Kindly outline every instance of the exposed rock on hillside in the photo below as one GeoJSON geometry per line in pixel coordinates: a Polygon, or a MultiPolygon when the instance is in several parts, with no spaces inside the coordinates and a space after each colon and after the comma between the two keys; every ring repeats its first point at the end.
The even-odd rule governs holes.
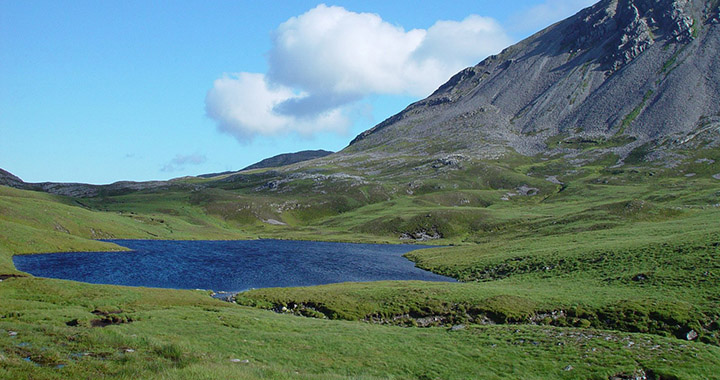
{"type": "Polygon", "coordinates": [[[323,195],[352,190],[364,201],[384,199],[393,194],[418,194],[461,186],[510,190],[502,199],[546,193],[548,184],[563,185],[563,171],[542,172],[545,181],[531,183],[506,169],[525,158],[498,165],[484,161],[515,157],[514,152],[541,160],[559,157],[574,167],[610,157],[609,166],[621,166],[628,162],[655,161],[674,168],[696,148],[720,148],[720,0],[604,0],[456,74],[429,96],[356,137],[343,152],[309,151],[278,155],[245,168],[284,167],[257,173],[218,173],[199,176],[231,175],[206,181],[122,182],[104,186],[54,183],[28,184],[6,172],[0,173],[0,184],[78,197],[115,195],[138,190],[223,188],[228,189],[246,188],[268,193],[323,195]],[[396,182],[407,186],[384,186],[396,182]],[[370,192],[361,186],[374,186],[370,192]]]}
{"type": "Polygon", "coordinates": [[[573,149],[557,145],[567,139],[590,141],[622,157],[651,141],[655,147],[665,144],[670,150],[682,144],[685,148],[699,141],[720,141],[720,30],[717,1],[688,0],[604,0],[570,18],[551,26],[502,52],[458,73],[429,97],[411,105],[401,112],[358,136],[344,152],[348,154],[373,151],[425,154],[436,156],[459,152],[482,158],[493,158],[511,149],[525,155],[571,153],[573,149]]]}

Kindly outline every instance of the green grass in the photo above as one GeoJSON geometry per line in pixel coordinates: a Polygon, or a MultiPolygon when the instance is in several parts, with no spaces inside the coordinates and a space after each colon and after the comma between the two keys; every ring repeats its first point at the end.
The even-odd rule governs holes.
{"type": "Polygon", "coordinates": [[[213,378],[224,376],[235,378],[417,378],[455,378],[480,377],[494,379],[513,377],[536,378],[603,378],[620,373],[631,373],[639,369],[660,374],[699,378],[720,364],[720,348],[644,334],[627,334],[600,330],[557,328],[549,326],[476,326],[454,331],[443,328],[414,329],[341,321],[330,321],[281,315],[216,301],[198,292],[86,285],[62,281],[22,278],[4,281],[1,286],[0,325],[0,375],[16,378],[77,378],[89,375],[117,378],[213,378]],[[66,325],[67,321],[75,319],[87,320],[97,317],[90,311],[120,309],[134,321],[100,328],[66,325]],[[245,364],[230,362],[235,358],[249,361],[245,364]],[[17,335],[10,337],[7,331],[15,331],[17,335]]]}
{"type": "MultiPolygon", "coordinates": [[[[193,192],[175,188],[77,199],[0,187],[0,356],[0,378],[305,378],[310,379],[445,378],[574,378],[601,379],[643,371],[653,378],[707,379],[720,368],[719,314],[720,306],[720,182],[710,176],[720,172],[720,153],[714,148],[683,151],[687,158],[673,169],[629,159],[622,168],[610,168],[618,158],[608,153],[580,167],[559,156],[541,160],[512,155],[493,161],[466,161],[455,167],[433,167],[434,160],[409,156],[401,167],[359,160],[349,172],[363,176],[363,184],[336,177],[326,182],[296,177],[271,190],[262,185],[285,178],[276,170],[245,174],[234,181],[184,180],[198,186],[193,192]],[[444,238],[426,243],[447,247],[418,250],[407,254],[418,266],[462,280],[458,283],[399,282],[351,283],[304,288],[259,289],[240,294],[236,300],[245,306],[213,300],[204,292],[104,286],[38,278],[16,271],[11,255],[42,252],[122,250],[97,238],[220,239],[270,238],[399,243],[401,233],[437,230],[444,238]],[[522,186],[538,188],[536,196],[507,196],[522,186]],[[686,341],[689,331],[698,332],[697,340],[686,341]],[[362,174],[361,163],[372,169],[374,174],[362,174]],[[563,185],[547,182],[546,176],[555,176],[563,185]],[[282,220],[286,225],[270,225],[268,219],[282,220]]],[[[585,152],[626,143],[620,138],[606,141],[565,141],[575,148],[585,152]]],[[[315,172],[328,175],[346,170],[329,164],[315,172]]]]}
{"type": "Polygon", "coordinates": [[[652,90],[648,90],[643,97],[641,103],[636,106],[631,112],[624,117],[620,125],[620,127],[617,133],[618,135],[622,135],[625,131],[628,126],[636,119],[645,107],[647,102],[653,94],[655,92],[652,90]]]}
{"type": "Polygon", "coordinates": [[[148,195],[138,200],[141,196],[121,196],[104,203],[104,211],[98,211],[86,206],[100,201],[84,199],[74,200],[42,193],[14,189],[0,186],[0,224],[5,232],[0,236],[1,245],[15,253],[54,252],[71,250],[106,249],[120,249],[116,246],[87,239],[105,239],[118,237],[151,239],[155,238],[176,239],[190,239],[199,237],[211,239],[228,239],[249,237],[221,220],[210,217],[197,208],[172,199],[172,194],[148,195]],[[133,202],[127,202],[126,198],[131,198],[133,202]],[[78,204],[87,205],[82,208],[78,204]]]}

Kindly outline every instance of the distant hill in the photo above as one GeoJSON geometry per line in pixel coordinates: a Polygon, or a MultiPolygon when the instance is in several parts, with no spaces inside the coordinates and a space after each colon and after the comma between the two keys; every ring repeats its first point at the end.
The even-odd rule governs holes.
{"type": "MultiPolygon", "coordinates": [[[[327,156],[333,153],[332,151],[320,150],[307,150],[299,152],[281,154],[265,159],[246,167],[240,170],[247,170],[283,166],[310,160],[327,156]]],[[[226,172],[198,175],[198,177],[207,178],[234,173],[237,171],[226,171],[226,172]]]]}
{"type": "Polygon", "coordinates": [[[13,187],[18,187],[20,186],[25,183],[18,177],[9,172],[6,171],[2,169],[0,169],[0,185],[10,186],[13,187]]]}
{"type": "Polygon", "coordinates": [[[156,189],[167,189],[171,187],[186,189],[190,189],[193,187],[177,181],[147,181],[143,182],[121,181],[105,185],[99,185],[79,183],[59,183],[53,182],[31,183],[25,182],[18,177],[5,170],[0,169],[0,185],[26,190],[41,191],[65,196],[76,197],[93,197],[101,195],[118,195],[141,190],[156,189]]]}
{"type": "MultiPolygon", "coordinates": [[[[77,183],[56,183],[52,182],[34,183],[26,183],[16,176],[0,168],[0,185],[3,185],[26,190],[42,191],[72,197],[94,197],[100,195],[115,195],[142,190],[175,188],[188,190],[195,187],[188,185],[181,179],[166,181],[147,181],[143,182],[121,181],[106,185],[97,185],[77,183]]],[[[332,154],[334,152],[322,150],[308,150],[299,152],[282,154],[268,158],[242,169],[246,170],[271,167],[278,167],[322,157],[332,154]]],[[[222,175],[235,173],[238,171],[227,171],[229,172],[204,174],[196,177],[210,178],[222,175]]]]}

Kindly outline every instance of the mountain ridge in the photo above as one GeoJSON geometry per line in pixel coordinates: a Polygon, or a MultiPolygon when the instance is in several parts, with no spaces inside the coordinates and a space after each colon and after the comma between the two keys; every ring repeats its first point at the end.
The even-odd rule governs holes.
{"type": "MultiPolygon", "coordinates": [[[[257,169],[283,166],[310,160],[327,156],[335,152],[319,149],[317,150],[306,150],[290,153],[279,154],[262,160],[241,169],[239,171],[241,171],[257,169]]],[[[197,177],[208,178],[239,172],[237,171],[227,171],[219,173],[211,173],[198,175],[197,177]]]]}
{"type": "Polygon", "coordinates": [[[555,24],[455,75],[427,98],[411,104],[404,110],[357,136],[342,153],[358,153],[388,146],[408,146],[418,154],[438,152],[442,154],[463,151],[475,156],[493,158],[511,149],[523,155],[548,154],[554,149],[547,141],[558,136],[609,140],[615,137],[627,137],[628,142],[606,149],[624,158],[636,148],[651,142],[656,145],[691,141],[696,132],[711,132],[710,141],[718,140],[711,127],[720,125],[720,58],[720,30],[717,1],[687,1],[603,0],[571,17],[555,24]]]}

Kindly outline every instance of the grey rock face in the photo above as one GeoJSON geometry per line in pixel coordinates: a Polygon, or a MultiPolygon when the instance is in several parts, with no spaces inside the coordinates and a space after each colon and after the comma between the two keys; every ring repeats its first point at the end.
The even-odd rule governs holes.
{"type": "Polygon", "coordinates": [[[434,240],[442,238],[442,234],[433,228],[434,229],[428,230],[420,230],[412,232],[403,232],[400,236],[400,240],[408,240],[423,241],[434,240]]]}
{"type": "Polygon", "coordinates": [[[357,136],[343,152],[349,154],[369,151],[402,149],[406,152],[437,157],[457,152],[472,157],[488,158],[513,150],[525,155],[544,153],[550,150],[546,143],[550,137],[593,139],[625,138],[624,142],[606,148],[622,157],[646,143],[685,145],[702,131],[705,137],[720,141],[720,25],[714,21],[718,16],[717,3],[701,0],[604,0],[554,25],[455,75],[430,96],[409,106],[405,110],[357,136]]]}

